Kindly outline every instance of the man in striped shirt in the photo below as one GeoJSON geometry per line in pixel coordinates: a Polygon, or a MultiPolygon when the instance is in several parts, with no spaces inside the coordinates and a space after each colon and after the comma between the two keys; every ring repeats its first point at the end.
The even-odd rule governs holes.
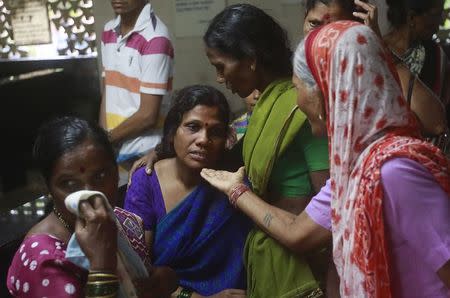
{"type": "Polygon", "coordinates": [[[100,124],[109,131],[110,140],[118,149],[117,161],[127,170],[133,161],[157,145],[160,140],[163,114],[161,110],[166,104],[163,100],[164,95],[171,90],[173,71],[173,63],[174,53],[167,28],[164,24],[155,14],[150,3],[145,0],[111,0],[112,7],[117,17],[106,24],[102,37],[102,58],[104,74],[104,92],[100,112],[100,124]]]}

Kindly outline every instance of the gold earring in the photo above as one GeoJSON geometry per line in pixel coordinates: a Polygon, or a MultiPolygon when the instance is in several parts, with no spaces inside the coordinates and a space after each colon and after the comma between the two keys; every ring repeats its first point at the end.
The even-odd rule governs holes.
{"type": "Polygon", "coordinates": [[[323,121],[323,118],[321,114],[319,114],[318,117],[319,120],[323,121]]]}

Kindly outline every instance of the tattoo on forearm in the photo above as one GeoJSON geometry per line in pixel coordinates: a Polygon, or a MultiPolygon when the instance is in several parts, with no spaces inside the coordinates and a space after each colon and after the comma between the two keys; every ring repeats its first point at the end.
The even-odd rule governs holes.
{"type": "Polygon", "coordinates": [[[269,228],[272,220],[273,218],[273,216],[269,213],[267,213],[264,217],[263,222],[266,227],[269,228]]]}

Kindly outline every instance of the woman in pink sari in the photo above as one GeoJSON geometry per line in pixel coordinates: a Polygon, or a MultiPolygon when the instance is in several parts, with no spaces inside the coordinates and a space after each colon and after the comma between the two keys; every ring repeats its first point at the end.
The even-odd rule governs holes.
{"type": "Polygon", "coordinates": [[[273,237],[292,250],[299,251],[311,247],[326,238],[322,228],[331,229],[333,240],[333,256],[340,279],[340,295],[346,297],[448,297],[450,284],[450,163],[438,148],[421,139],[418,135],[417,123],[403,97],[397,73],[388,52],[376,34],[366,26],[350,21],[342,21],[329,24],[309,34],[304,42],[300,44],[295,56],[293,81],[299,91],[298,105],[307,115],[314,134],[328,134],[330,151],[330,181],[312,201],[300,216],[293,218],[265,204],[240,183],[243,170],[233,173],[204,170],[202,175],[212,184],[228,194],[232,203],[251,217],[273,237]]]}

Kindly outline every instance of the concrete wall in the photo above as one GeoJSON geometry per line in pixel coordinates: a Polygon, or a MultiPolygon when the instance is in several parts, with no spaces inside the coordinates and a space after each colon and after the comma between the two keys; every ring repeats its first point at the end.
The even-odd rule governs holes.
{"type": "MultiPolygon", "coordinates": [[[[193,37],[175,38],[175,28],[174,5],[173,0],[150,0],[157,14],[165,23],[172,32],[173,42],[175,49],[175,66],[174,89],[178,89],[187,85],[199,83],[208,84],[212,85],[222,90],[229,99],[233,111],[239,111],[244,109],[243,101],[229,92],[222,86],[216,83],[215,79],[216,77],[214,68],[210,65],[204,53],[204,48],[201,36],[204,32],[200,32],[198,37],[193,37]]],[[[249,1],[225,0],[226,5],[241,3],[250,3],[263,9],[277,20],[288,32],[293,50],[302,36],[302,28],[304,13],[303,7],[299,1],[291,1],[295,4],[283,4],[289,1],[271,0],[257,0],[249,1]]],[[[110,1],[102,0],[96,0],[94,4],[94,11],[97,35],[100,39],[103,24],[114,16],[110,5],[110,1]]],[[[384,21],[385,9],[385,4],[384,0],[375,0],[379,3],[380,9],[381,30],[386,31],[385,19],[384,21]]]]}

